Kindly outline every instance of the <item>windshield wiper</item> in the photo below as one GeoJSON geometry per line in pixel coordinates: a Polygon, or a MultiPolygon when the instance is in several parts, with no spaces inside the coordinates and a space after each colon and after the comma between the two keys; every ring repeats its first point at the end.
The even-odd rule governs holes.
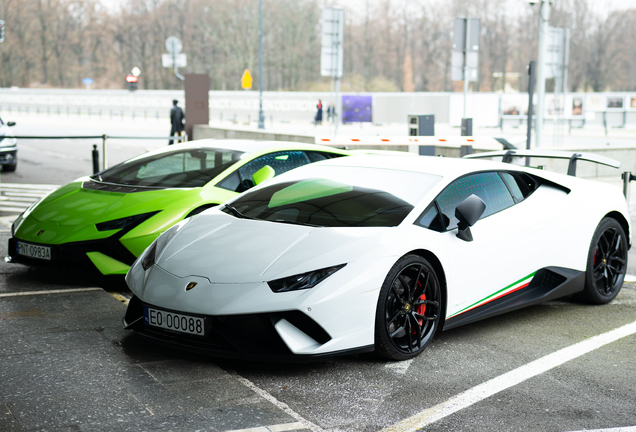
{"type": "Polygon", "coordinates": [[[257,218],[247,216],[242,213],[234,207],[226,204],[224,207],[230,211],[235,217],[244,219],[248,219],[257,220],[257,218]]]}
{"type": "Polygon", "coordinates": [[[315,227],[323,227],[325,226],[313,224],[300,222],[288,220],[281,219],[277,219],[273,222],[291,224],[304,226],[315,227]]]}

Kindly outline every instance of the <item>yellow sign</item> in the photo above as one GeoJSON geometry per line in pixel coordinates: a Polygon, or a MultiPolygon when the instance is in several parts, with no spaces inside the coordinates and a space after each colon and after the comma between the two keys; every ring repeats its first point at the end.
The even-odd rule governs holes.
{"type": "Polygon", "coordinates": [[[251,89],[253,80],[251,75],[248,69],[245,69],[241,79],[242,88],[248,90],[246,89],[251,89]]]}

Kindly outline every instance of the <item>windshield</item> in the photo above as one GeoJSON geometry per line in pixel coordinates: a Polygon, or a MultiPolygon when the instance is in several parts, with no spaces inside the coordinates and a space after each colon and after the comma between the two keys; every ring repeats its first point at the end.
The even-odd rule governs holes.
{"type": "Polygon", "coordinates": [[[277,222],[303,224],[315,226],[342,227],[397,226],[408,215],[421,199],[442,177],[414,172],[367,168],[339,167],[307,167],[302,169],[302,178],[294,179],[275,184],[242,195],[222,211],[240,217],[259,219],[277,222]]]}
{"type": "Polygon", "coordinates": [[[243,152],[232,150],[213,148],[178,150],[127,161],[109,169],[92,178],[103,182],[134,186],[187,188],[192,187],[201,187],[240,159],[243,152]]]}

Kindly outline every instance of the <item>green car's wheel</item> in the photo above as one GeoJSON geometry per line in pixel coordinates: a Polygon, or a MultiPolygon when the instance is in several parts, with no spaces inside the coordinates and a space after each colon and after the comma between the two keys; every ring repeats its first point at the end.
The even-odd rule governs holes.
{"type": "Polygon", "coordinates": [[[439,281],[434,269],[428,261],[419,256],[413,255],[406,255],[395,264],[387,276],[381,289],[376,312],[375,337],[375,349],[377,354],[392,360],[404,360],[415,357],[423,351],[430,342],[439,324],[441,307],[441,293],[439,281]]]}

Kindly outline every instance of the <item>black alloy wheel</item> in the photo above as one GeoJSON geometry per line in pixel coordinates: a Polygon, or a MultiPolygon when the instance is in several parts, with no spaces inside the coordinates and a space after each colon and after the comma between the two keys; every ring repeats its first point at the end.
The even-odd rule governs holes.
{"type": "Polygon", "coordinates": [[[441,291],[439,281],[434,269],[428,261],[419,256],[413,255],[406,255],[395,264],[387,276],[381,289],[376,313],[375,346],[376,353],[391,360],[404,360],[412,358],[420,354],[430,342],[438,327],[441,313],[441,291]]]}
{"type": "Polygon", "coordinates": [[[605,218],[600,223],[592,239],[588,256],[585,287],[579,298],[584,301],[593,304],[606,304],[613,300],[620,291],[625,277],[627,266],[627,238],[621,225],[615,219],[605,218]]]}

